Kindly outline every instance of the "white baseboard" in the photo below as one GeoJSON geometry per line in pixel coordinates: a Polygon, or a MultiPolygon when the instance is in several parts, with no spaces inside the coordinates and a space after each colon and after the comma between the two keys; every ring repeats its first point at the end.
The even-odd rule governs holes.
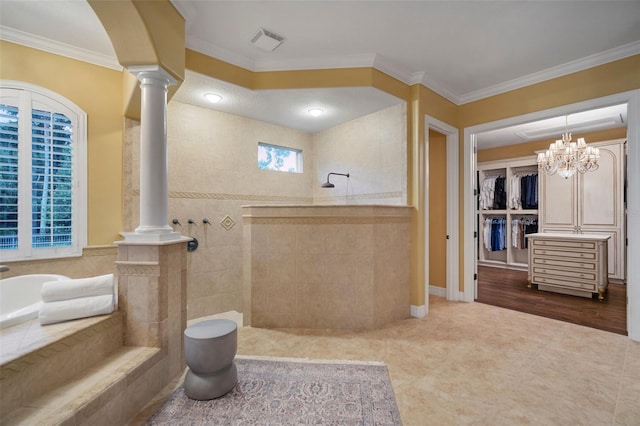
{"type": "Polygon", "coordinates": [[[421,318],[426,316],[427,310],[425,305],[416,306],[411,304],[410,308],[410,312],[412,317],[414,317],[421,318]]]}
{"type": "Polygon", "coordinates": [[[447,293],[446,288],[430,285],[429,288],[429,294],[441,297],[445,297],[446,298],[447,293]]]}

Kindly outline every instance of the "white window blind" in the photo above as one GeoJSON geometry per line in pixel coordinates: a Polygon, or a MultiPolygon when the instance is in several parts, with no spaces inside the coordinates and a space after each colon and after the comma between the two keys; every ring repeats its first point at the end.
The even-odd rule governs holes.
{"type": "Polygon", "coordinates": [[[32,188],[32,243],[34,248],[51,247],[58,246],[63,247],[71,245],[73,216],[72,211],[72,124],[68,117],[62,114],[33,109],[32,114],[32,168],[31,172],[32,188]]]}
{"type": "Polygon", "coordinates": [[[14,81],[11,88],[4,86],[0,86],[0,225],[0,254],[4,260],[23,260],[31,258],[48,258],[80,255],[86,242],[86,149],[86,115],[74,104],[62,97],[44,89],[29,85],[25,89],[14,81]]]}
{"type": "Polygon", "coordinates": [[[17,250],[18,246],[18,107],[9,105],[2,104],[0,107],[0,250],[17,250]]]}

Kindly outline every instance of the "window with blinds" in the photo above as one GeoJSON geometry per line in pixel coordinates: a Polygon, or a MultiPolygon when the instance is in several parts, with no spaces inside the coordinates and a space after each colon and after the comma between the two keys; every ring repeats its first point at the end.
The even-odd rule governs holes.
{"type": "Polygon", "coordinates": [[[85,160],[82,147],[86,141],[85,125],[86,117],[75,105],[58,95],[49,93],[44,89],[29,90],[0,87],[0,190],[0,255],[6,260],[71,256],[80,254],[86,240],[86,171],[85,160]]]}

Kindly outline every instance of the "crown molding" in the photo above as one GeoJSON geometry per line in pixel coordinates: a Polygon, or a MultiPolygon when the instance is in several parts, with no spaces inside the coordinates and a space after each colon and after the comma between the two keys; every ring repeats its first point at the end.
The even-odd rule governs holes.
{"type": "Polygon", "coordinates": [[[251,71],[255,71],[255,62],[251,59],[228,50],[218,47],[213,44],[196,37],[191,36],[186,39],[186,47],[193,50],[208,56],[251,71]]]}
{"type": "Polygon", "coordinates": [[[375,54],[373,63],[371,65],[372,67],[397,79],[407,84],[411,85],[411,72],[397,63],[379,54],[375,54]]]}
{"type": "Polygon", "coordinates": [[[374,63],[376,55],[372,54],[359,54],[355,55],[351,55],[309,58],[298,58],[284,61],[280,60],[261,59],[256,61],[254,71],[279,71],[324,69],[347,68],[372,67],[374,63]]]}
{"type": "Polygon", "coordinates": [[[464,104],[517,89],[591,68],[638,54],[640,54],[640,41],[636,41],[628,44],[611,49],[573,61],[538,72],[489,87],[468,93],[460,96],[460,104],[464,104]]]}
{"type": "Polygon", "coordinates": [[[409,84],[421,84],[427,88],[433,91],[456,105],[460,105],[460,95],[448,86],[436,80],[423,72],[417,72],[412,75],[412,77],[409,84]]]}
{"type": "Polygon", "coordinates": [[[0,39],[51,53],[119,71],[123,70],[116,57],[94,52],[86,49],[55,41],[39,36],[31,34],[6,26],[0,25],[0,39]]]}

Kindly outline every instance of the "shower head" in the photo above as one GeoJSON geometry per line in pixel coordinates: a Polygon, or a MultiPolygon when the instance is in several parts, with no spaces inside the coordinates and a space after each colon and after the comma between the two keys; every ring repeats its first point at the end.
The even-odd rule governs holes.
{"type": "Polygon", "coordinates": [[[343,174],[344,173],[339,173],[330,172],[327,176],[327,181],[320,186],[323,188],[333,188],[336,186],[330,182],[329,179],[330,175],[336,175],[345,176],[348,178],[350,177],[349,173],[343,174]]]}

